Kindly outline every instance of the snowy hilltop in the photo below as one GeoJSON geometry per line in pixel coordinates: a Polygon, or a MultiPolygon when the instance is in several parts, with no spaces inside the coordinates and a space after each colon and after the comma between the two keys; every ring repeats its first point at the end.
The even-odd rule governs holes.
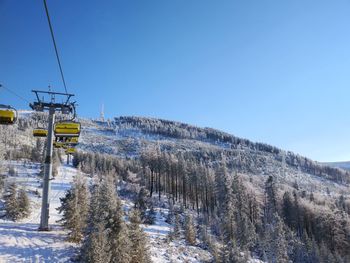
{"type": "Polygon", "coordinates": [[[42,171],[44,140],[32,138],[31,132],[39,120],[45,121],[46,115],[26,112],[13,127],[0,127],[1,186],[0,261],[37,262],[188,262],[349,262],[350,210],[350,172],[345,170],[318,163],[300,155],[262,143],[257,143],[210,128],[201,128],[177,122],[141,117],[120,117],[107,121],[81,119],[82,131],[78,152],[74,154],[73,161],[67,165],[64,151],[57,149],[54,155],[54,177],[51,194],[50,221],[53,230],[49,232],[37,232],[40,214],[42,171]]]}

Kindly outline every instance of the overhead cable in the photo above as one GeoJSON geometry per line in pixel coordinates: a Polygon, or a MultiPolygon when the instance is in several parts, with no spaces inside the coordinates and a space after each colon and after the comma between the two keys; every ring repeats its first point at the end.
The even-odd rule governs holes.
{"type": "Polygon", "coordinates": [[[8,88],[0,84],[0,88],[2,88],[6,90],[19,98],[24,101],[28,103],[31,103],[29,101],[16,93],[8,88]]]}
{"type": "Polygon", "coordinates": [[[68,93],[67,90],[67,88],[63,72],[62,66],[61,64],[59,55],[58,50],[56,43],[52,26],[51,22],[47,5],[46,0],[43,0],[45,8],[47,18],[51,34],[52,39],[54,46],[55,51],[57,60],[59,66],[60,72],[64,87],[66,93],[68,93]]]}

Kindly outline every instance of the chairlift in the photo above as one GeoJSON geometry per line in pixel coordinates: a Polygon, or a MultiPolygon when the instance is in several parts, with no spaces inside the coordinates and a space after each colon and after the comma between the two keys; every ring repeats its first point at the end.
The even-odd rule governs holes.
{"type": "Polygon", "coordinates": [[[48,133],[48,130],[44,128],[40,128],[38,127],[39,128],[33,129],[33,136],[36,137],[47,137],[48,133]]]}
{"type": "Polygon", "coordinates": [[[33,129],[33,136],[36,137],[46,137],[48,136],[48,132],[47,128],[44,128],[43,125],[40,125],[39,117],[38,115],[34,115],[34,117],[37,123],[36,126],[37,127],[33,129]]]}
{"type": "Polygon", "coordinates": [[[78,122],[70,120],[71,121],[64,120],[66,121],[62,121],[55,123],[54,128],[54,133],[57,138],[72,137],[79,137],[80,135],[81,128],[81,124],[78,122]]]}
{"type": "Polygon", "coordinates": [[[78,151],[74,148],[70,147],[68,148],[67,148],[65,152],[67,155],[76,153],[78,151]]]}
{"type": "Polygon", "coordinates": [[[63,148],[64,144],[64,143],[56,141],[54,141],[53,144],[54,148],[63,148]]]}
{"type": "Polygon", "coordinates": [[[78,137],[58,137],[55,139],[59,142],[61,142],[71,146],[74,146],[78,144],[78,137]]]}
{"type": "Polygon", "coordinates": [[[0,104],[0,124],[5,125],[11,125],[15,123],[18,117],[18,114],[16,109],[8,105],[4,105],[0,104]]]}

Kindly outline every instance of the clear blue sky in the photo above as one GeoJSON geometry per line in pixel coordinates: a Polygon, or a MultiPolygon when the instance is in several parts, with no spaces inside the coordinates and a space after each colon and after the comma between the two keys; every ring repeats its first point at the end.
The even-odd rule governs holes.
{"type": "MultiPolygon", "coordinates": [[[[255,141],[265,142],[322,161],[350,160],[350,2],[345,0],[334,1],[310,0],[290,1],[208,0],[107,0],[103,1],[71,0],[47,0],[60,52],[69,92],[75,93],[79,104],[78,113],[85,117],[97,117],[103,102],[107,117],[123,115],[151,116],[216,128],[255,141]]],[[[50,84],[56,91],[63,91],[43,6],[42,0],[0,0],[0,83],[27,98],[32,99],[31,88],[44,89],[50,84]]],[[[28,108],[27,104],[1,89],[0,103],[10,103],[19,108],[28,108]]]]}

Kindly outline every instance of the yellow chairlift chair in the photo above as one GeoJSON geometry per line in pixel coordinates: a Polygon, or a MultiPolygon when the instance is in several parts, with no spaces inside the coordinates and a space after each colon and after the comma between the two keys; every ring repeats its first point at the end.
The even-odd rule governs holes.
{"type": "Polygon", "coordinates": [[[61,121],[54,124],[54,133],[56,137],[79,137],[81,129],[81,125],[79,122],[71,121],[61,121]]]}
{"type": "Polygon", "coordinates": [[[54,148],[63,148],[64,144],[64,143],[56,141],[54,141],[53,144],[54,148]]]}
{"type": "Polygon", "coordinates": [[[70,147],[68,148],[67,148],[65,152],[67,155],[76,153],[76,149],[71,147],[70,147]]]}
{"type": "Polygon", "coordinates": [[[47,137],[48,134],[48,130],[44,128],[35,128],[37,129],[33,129],[33,136],[36,137],[47,137]]]}
{"type": "Polygon", "coordinates": [[[18,115],[16,110],[12,107],[7,105],[4,105],[0,104],[0,124],[5,125],[11,125],[15,123],[17,119],[18,115]]]}

